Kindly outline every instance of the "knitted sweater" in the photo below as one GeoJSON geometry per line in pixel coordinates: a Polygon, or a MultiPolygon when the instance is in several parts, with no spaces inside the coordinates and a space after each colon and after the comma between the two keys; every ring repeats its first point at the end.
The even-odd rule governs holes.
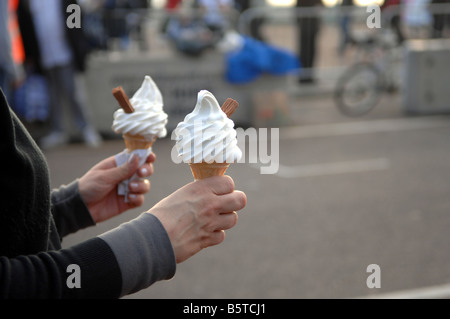
{"type": "Polygon", "coordinates": [[[18,119],[8,106],[2,91],[0,90],[0,268],[0,298],[117,298],[137,291],[147,287],[159,280],[168,279],[174,275],[176,266],[174,253],[168,236],[163,226],[155,216],[147,213],[106,233],[67,249],[61,249],[61,238],[70,233],[95,224],[78,191],[78,181],[74,182],[57,190],[50,191],[48,167],[44,156],[18,119]],[[67,283],[72,271],[69,265],[79,266],[80,287],[73,287],[67,283]]]}

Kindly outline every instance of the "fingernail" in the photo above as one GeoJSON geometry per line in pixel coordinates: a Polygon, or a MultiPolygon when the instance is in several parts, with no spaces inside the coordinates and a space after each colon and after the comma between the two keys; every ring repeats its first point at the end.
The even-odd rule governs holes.
{"type": "Polygon", "coordinates": [[[138,188],[138,184],[134,182],[133,182],[129,184],[130,186],[131,187],[129,188],[136,189],[138,188]]]}
{"type": "Polygon", "coordinates": [[[130,194],[127,196],[131,199],[136,199],[137,197],[137,195],[135,194],[130,194]]]}
{"type": "Polygon", "coordinates": [[[145,176],[149,175],[148,174],[148,169],[146,168],[142,168],[141,170],[141,174],[145,176]]]}

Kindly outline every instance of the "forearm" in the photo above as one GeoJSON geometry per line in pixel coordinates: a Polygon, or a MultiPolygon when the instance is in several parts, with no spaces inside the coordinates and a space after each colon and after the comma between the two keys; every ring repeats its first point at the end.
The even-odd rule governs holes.
{"type": "Polygon", "coordinates": [[[52,212],[58,232],[62,238],[63,237],[79,230],[96,224],[95,223],[90,213],[79,192],[78,185],[78,181],[75,181],[70,184],[62,186],[57,190],[53,190],[51,195],[52,205],[52,212]]]}
{"type": "Polygon", "coordinates": [[[148,287],[157,281],[168,279],[174,276],[176,268],[175,256],[168,236],[163,226],[156,217],[144,212],[141,216],[106,233],[70,248],[57,251],[45,252],[34,255],[14,258],[0,257],[0,298],[116,298],[133,293],[148,287]],[[81,283],[80,288],[71,288],[66,284],[71,272],[67,270],[69,265],[75,265],[79,267],[79,271],[81,283]]]}
{"type": "Polygon", "coordinates": [[[0,257],[0,298],[21,299],[28,298],[32,299],[65,298],[117,298],[121,290],[121,281],[120,270],[111,248],[102,240],[98,238],[94,238],[71,248],[58,251],[45,252],[33,255],[14,258],[0,257]],[[66,282],[71,273],[68,269],[68,265],[78,265],[79,269],[80,288],[70,288],[66,282]]]}
{"type": "Polygon", "coordinates": [[[170,279],[174,276],[176,269],[175,255],[169,238],[166,231],[160,221],[154,215],[147,213],[143,213],[139,217],[112,230],[100,236],[110,246],[116,257],[121,271],[123,285],[122,287],[121,296],[133,293],[148,287],[157,281],[170,279]]]}

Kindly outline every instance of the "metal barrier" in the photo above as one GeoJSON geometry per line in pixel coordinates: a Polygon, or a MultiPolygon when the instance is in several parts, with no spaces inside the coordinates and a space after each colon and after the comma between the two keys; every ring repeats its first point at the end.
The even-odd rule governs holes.
{"type": "MultiPolygon", "coordinates": [[[[450,37],[450,32],[442,33],[446,23],[448,28],[450,28],[450,3],[436,3],[427,5],[426,8],[416,8],[419,9],[426,9],[426,12],[422,12],[422,14],[428,13],[431,19],[430,23],[423,26],[425,32],[420,33],[414,32],[418,30],[412,30],[412,32],[408,32],[408,28],[414,29],[414,26],[410,27],[408,25],[405,21],[401,21],[400,27],[404,29],[405,33],[405,38],[408,39],[420,37],[421,38],[431,38],[450,37]]],[[[383,27],[388,27],[393,25],[396,18],[402,18],[408,9],[414,10],[414,6],[400,5],[396,5],[394,6],[390,6],[385,9],[383,13],[383,27]]]]}
{"type": "MultiPolygon", "coordinates": [[[[420,29],[409,26],[404,19],[406,10],[412,6],[402,5],[398,6],[389,6],[380,11],[380,28],[370,28],[366,23],[373,18],[373,11],[368,12],[366,7],[346,6],[325,7],[321,6],[312,7],[276,8],[259,7],[250,9],[241,14],[238,24],[239,33],[249,34],[252,21],[264,19],[264,25],[283,26],[285,34],[290,32],[290,39],[283,42],[277,37],[268,38],[276,44],[283,45],[288,49],[298,52],[301,60],[301,27],[308,28],[308,23],[318,23],[314,19],[318,20],[321,25],[316,35],[316,42],[317,48],[315,61],[311,69],[319,80],[320,85],[313,92],[320,94],[327,92],[332,92],[335,83],[346,69],[359,59],[359,55],[362,48],[367,42],[376,41],[379,46],[388,41],[394,41],[398,47],[402,47],[400,42],[416,38],[435,38],[438,32],[440,37],[450,37],[449,33],[433,30],[432,24],[420,29]],[[351,39],[347,43],[343,43],[346,36],[351,39]],[[399,41],[394,39],[399,36],[403,37],[399,41]],[[303,25],[299,22],[303,20],[303,25]],[[349,34],[344,34],[345,30],[349,34]]],[[[450,3],[443,4],[431,4],[426,7],[433,19],[439,18],[441,28],[450,13],[450,3]]],[[[291,86],[296,94],[301,94],[304,88],[295,84],[296,79],[291,79],[291,86]]]]}
{"type": "Polygon", "coordinates": [[[252,21],[264,19],[268,42],[280,46],[297,53],[302,61],[302,73],[310,74],[314,73],[313,77],[317,79],[318,86],[303,86],[298,84],[296,75],[292,76],[288,79],[291,94],[320,94],[332,92],[336,80],[355,58],[354,54],[356,43],[344,43],[346,35],[345,31],[351,24],[353,30],[352,39],[359,41],[373,36],[379,30],[366,28],[366,20],[369,15],[364,7],[346,7],[342,6],[330,7],[318,6],[314,7],[276,8],[259,7],[250,9],[242,13],[239,19],[238,26],[239,33],[249,34],[252,21]],[[279,29],[278,33],[271,35],[270,27],[279,29]],[[306,36],[312,38],[300,44],[306,36]],[[301,31],[309,29],[311,33],[301,31]],[[305,59],[301,55],[308,55],[305,59]]]}
{"type": "MultiPolygon", "coordinates": [[[[117,50],[125,52],[138,50],[143,51],[158,49],[158,44],[162,43],[159,38],[164,38],[164,28],[168,20],[180,16],[201,19],[205,12],[203,9],[197,8],[184,7],[173,11],[152,8],[146,9],[100,9],[86,12],[83,27],[88,35],[92,37],[103,38],[104,44],[100,49],[108,51],[117,50]],[[128,37],[129,43],[121,47],[115,42],[122,37],[128,37]]],[[[234,8],[230,8],[227,12],[222,15],[227,24],[227,28],[235,28],[239,14],[234,8]]]]}
{"type": "MultiPolygon", "coordinates": [[[[163,10],[116,10],[113,17],[122,17],[133,27],[129,28],[131,43],[125,50],[118,47],[118,38],[109,39],[107,47],[91,56],[88,70],[86,75],[87,87],[91,102],[95,106],[93,110],[99,129],[106,132],[110,130],[111,117],[116,105],[110,94],[110,88],[123,84],[128,94],[133,94],[146,73],[151,75],[162,89],[165,100],[166,109],[170,115],[169,129],[173,128],[194,106],[196,94],[200,89],[210,89],[221,99],[236,97],[244,106],[234,115],[237,122],[254,125],[259,119],[258,111],[253,106],[255,100],[271,101],[272,97],[268,98],[255,97],[255,92],[274,91],[274,103],[286,104],[286,98],[277,93],[292,95],[312,94],[323,96],[333,92],[337,80],[343,73],[357,58],[357,53],[365,41],[386,32],[392,33],[392,22],[402,11],[402,7],[391,7],[383,11],[381,28],[368,29],[366,22],[370,14],[363,7],[303,8],[262,8],[249,9],[240,15],[235,11],[230,18],[230,29],[235,29],[244,34],[248,34],[253,20],[263,18],[263,28],[268,42],[298,53],[298,23],[300,19],[316,17],[321,21],[321,29],[317,36],[318,56],[313,68],[318,79],[317,84],[305,86],[299,83],[296,75],[280,78],[263,77],[251,85],[237,86],[227,83],[223,77],[224,71],[223,54],[214,49],[199,59],[192,59],[176,53],[160,33],[161,27],[169,14],[163,10]],[[352,42],[343,50],[339,52],[339,46],[342,42],[343,23],[348,17],[351,21],[352,42]],[[142,45],[141,41],[147,42],[142,45]]],[[[450,4],[428,6],[431,13],[450,14],[450,4]]],[[[198,14],[197,10],[191,10],[189,14],[198,14]]],[[[414,36],[412,32],[406,36],[414,36]]],[[[273,125],[283,125],[277,122],[273,125]]]]}

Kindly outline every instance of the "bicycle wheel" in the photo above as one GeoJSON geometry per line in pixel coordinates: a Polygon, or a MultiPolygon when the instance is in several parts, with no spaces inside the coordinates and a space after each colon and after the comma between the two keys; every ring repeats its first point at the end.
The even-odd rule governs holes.
{"type": "Polygon", "coordinates": [[[334,100],[339,110],[344,114],[348,116],[360,116],[369,112],[378,102],[381,96],[383,89],[383,78],[381,73],[372,63],[360,63],[351,67],[339,78],[335,89],[334,100]]]}

